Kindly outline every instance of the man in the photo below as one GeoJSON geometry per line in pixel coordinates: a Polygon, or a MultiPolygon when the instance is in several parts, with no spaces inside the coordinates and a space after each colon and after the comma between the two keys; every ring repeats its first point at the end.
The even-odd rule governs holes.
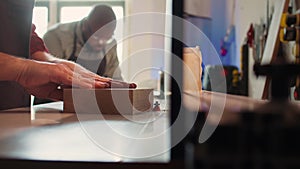
{"type": "Polygon", "coordinates": [[[116,27],[116,17],[111,7],[104,5],[96,5],[92,10],[88,16],[80,21],[69,23],[62,24],[58,24],[48,30],[48,31],[44,36],[44,40],[47,47],[50,53],[59,58],[75,61],[84,67],[96,73],[101,76],[110,77],[114,79],[122,79],[116,48],[117,48],[116,41],[113,37],[114,31],[116,27]]]}

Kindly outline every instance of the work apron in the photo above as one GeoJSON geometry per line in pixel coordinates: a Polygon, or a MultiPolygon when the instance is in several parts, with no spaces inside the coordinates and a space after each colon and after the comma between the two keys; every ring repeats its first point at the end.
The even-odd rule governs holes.
{"type": "MultiPolygon", "coordinates": [[[[0,20],[1,24],[0,29],[0,52],[6,53],[12,55],[19,57],[23,57],[28,58],[29,56],[30,37],[31,33],[32,17],[32,12],[34,4],[34,0],[0,0],[0,20]]],[[[21,107],[28,107],[30,104],[30,96],[25,90],[22,86],[15,82],[9,81],[0,81],[0,110],[21,107]]],[[[0,70],[5,73],[9,73],[8,70],[0,70]]]]}

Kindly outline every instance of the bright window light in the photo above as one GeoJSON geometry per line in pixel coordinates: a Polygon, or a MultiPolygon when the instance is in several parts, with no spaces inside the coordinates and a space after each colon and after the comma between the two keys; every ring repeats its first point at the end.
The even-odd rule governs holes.
{"type": "Polygon", "coordinates": [[[32,21],[36,26],[36,33],[41,37],[46,33],[48,24],[48,8],[46,7],[34,7],[33,12],[33,16],[32,21]]]}
{"type": "Polygon", "coordinates": [[[62,7],[61,10],[61,17],[60,19],[61,23],[64,23],[77,21],[82,19],[87,16],[90,11],[91,11],[92,7],[82,6],[80,7],[62,7]]]}
{"type": "MultiPolygon", "coordinates": [[[[61,10],[61,15],[60,19],[61,23],[65,23],[70,22],[77,21],[82,19],[88,15],[92,8],[93,7],[87,6],[76,6],[71,7],[62,7],[61,10]]],[[[115,14],[117,19],[119,19],[123,17],[124,16],[123,7],[117,6],[113,6],[112,8],[115,14]]]]}

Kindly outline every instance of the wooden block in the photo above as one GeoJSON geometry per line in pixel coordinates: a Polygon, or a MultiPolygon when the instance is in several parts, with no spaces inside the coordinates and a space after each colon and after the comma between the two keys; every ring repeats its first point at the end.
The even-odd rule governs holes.
{"type": "Polygon", "coordinates": [[[151,111],[153,106],[153,89],[132,89],[112,88],[107,89],[64,89],[64,112],[88,113],[92,113],[113,114],[134,114],[144,112],[151,111]]]}
{"type": "Polygon", "coordinates": [[[201,68],[202,60],[202,56],[200,50],[201,49],[197,46],[198,47],[185,47],[183,51],[184,52],[183,55],[184,64],[183,71],[183,85],[184,91],[199,92],[197,93],[201,92],[202,88],[201,75],[202,77],[202,66],[201,68]]]}

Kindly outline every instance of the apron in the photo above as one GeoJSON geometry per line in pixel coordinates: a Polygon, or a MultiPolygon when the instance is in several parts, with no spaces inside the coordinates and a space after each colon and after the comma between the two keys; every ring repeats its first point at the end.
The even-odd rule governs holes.
{"type": "MultiPolygon", "coordinates": [[[[1,24],[0,29],[0,52],[10,54],[18,57],[22,57],[29,58],[29,51],[32,20],[32,12],[34,4],[34,0],[0,0],[0,20],[1,24]]],[[[15,82],[9,81],[0,81],[0,110],[21,107],[28,107],[30,104],[30,96],[25,90],[22,86],[15,82]]],[[[0,71],[6,71],[5,69],[0,71]]]]}
{"type": "MultiPolygon", "coordinates": [[[[98,75],[103,76],[105,72],[106,64],[106,55],[105,55],[104,56],[100,63],[99,68],[98,66],[97,70],[91,70],[91,68],[96,67],[98,64],[98,60],[89,60],[81,58],[79,58],[75,55],[77,48],[77,38],[76,29],[79,23],[78,23],[74,26],[73,35],[74,33],[73,47],[72,52],[68,60],[73,61],[80,64],[81,65],[86,68],[93,72],[97,73],[98,75]]],[[[103,53],[105,54],[105,51],[103,48],[103,53]]]]}

